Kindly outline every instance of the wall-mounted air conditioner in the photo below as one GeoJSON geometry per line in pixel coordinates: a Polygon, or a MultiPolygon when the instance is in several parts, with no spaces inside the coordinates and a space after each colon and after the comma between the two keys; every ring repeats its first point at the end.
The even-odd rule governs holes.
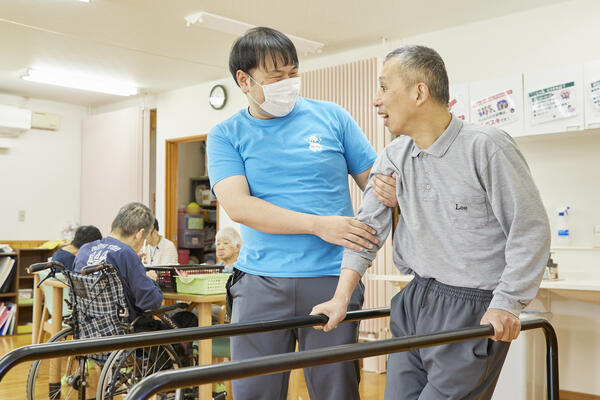
{"type": "Polygon", "coordinates": [[[0,134],[5,135],[11,135],[13,136],[18,135],[32,128],[31,127],[32,112],[29,110],[10,106],[0,105],[0,134]]]}

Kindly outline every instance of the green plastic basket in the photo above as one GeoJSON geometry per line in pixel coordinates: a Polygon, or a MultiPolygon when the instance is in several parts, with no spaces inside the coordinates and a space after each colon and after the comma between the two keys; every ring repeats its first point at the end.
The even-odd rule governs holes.
{"type": "Polygon", "coordinates": [[[214,294],[221,294],[226,293],[226,282],[230,275],[227,273],[212,273],[210,274],[205,274],[189,275],[185,277],[181,276],[176,276],[177,293],[205,295],[214,294]]]}

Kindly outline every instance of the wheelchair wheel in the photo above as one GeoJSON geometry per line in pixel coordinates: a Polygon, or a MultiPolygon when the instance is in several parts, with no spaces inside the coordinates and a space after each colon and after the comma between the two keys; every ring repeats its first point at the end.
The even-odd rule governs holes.
{"type": "MultiPolygon", "coordinates": [[[[27,381],[27,400],[50,399],[78,399],[80,389],[85,378],[86,394],[93,395],[100,373],[100,368],[95,365],[92,360],[78,356],[67,356],[50,359],[40,360],[33,363],[30,369],[27,381]],[[82,369],[84,372],[82,378],[82,369]]],[[[72,328],[66,328],[52,337],[47,343],[73,340],[73,332],[72,328]]]]}
{"type": "MultiPolygon", "coordinates": [[[[172,369],[177,369],[181,367],[181,363],[175,351],[171,345],[160,345],[145,348],[122,350],[116,351],[110,354],[101,373],[97,389],[96,400],[109,400],[124,399],[130,388],[148,376],[160,371],[172,369]]],[[[167,400],[184,400],[184,389],[178,389],[155,395],[154,399],[167,400]]]]}

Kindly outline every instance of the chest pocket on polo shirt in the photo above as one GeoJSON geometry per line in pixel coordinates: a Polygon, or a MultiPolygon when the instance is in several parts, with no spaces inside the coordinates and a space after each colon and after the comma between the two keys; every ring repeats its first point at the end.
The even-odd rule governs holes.
{"type": "Polygon", "coordinates": [[[455,227],[459,229],[475,229],[484,227],[488,223],[489,217],[485,196],[475,196],[471,197],[457,198],[450,201],[449,204],[451,219],[455,227]]]}

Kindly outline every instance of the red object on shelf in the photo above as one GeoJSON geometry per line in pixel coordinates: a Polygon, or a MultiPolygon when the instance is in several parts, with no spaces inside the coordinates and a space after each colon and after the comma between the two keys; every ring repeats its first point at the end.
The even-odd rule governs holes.
{"type": "Polygon", "coordinates": [[[178,249],[178,258],[179,264],[188,264],[190,254],[190,250],[188,249],[178,249]]]}

